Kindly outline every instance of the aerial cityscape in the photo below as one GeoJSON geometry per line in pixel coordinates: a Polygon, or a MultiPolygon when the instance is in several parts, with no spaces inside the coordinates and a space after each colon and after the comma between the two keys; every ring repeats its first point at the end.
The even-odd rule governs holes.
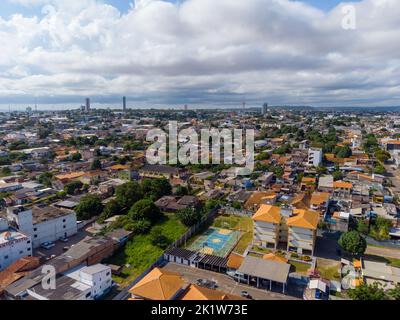
{"type": "Polygon", "coordinates": [[[73,0],[7,1],[0,3],[0,36],[8,44],[0,54],[0,304],[15,300],[122,300],[132,306],[151,301],[159,302],[151,314],[183,316],[189,309],[162,309],[166,301],[230,301],[233,310],[212,309],[212,314],[245,314],[253,301],[400,300],[400,45],[400,1],[385,0],[335,1],[248,0],[124,1],[73,0]]]}

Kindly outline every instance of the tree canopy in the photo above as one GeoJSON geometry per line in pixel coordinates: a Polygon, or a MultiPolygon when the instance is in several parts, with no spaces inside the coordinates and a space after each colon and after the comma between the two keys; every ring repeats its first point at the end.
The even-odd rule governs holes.
{"type": "Polygon", "coordinates": [[[361,255],[365,252],[367,245],[365,238],[358,232],[356,231],[352,231],[342,234],[338,242],[341,248],[345,251],[353,255],[361,255]]]}
{"type": "Polygon", "coordinates": [[[80,202],[76,208],[75,207],[75,211],[77,214],[77,218],[80,220],[87,220],[94,216],[99,215],[101,214],[103,209],[103,205],[99,197],[92,195],[89,194],[82,198],[80,202]]]}

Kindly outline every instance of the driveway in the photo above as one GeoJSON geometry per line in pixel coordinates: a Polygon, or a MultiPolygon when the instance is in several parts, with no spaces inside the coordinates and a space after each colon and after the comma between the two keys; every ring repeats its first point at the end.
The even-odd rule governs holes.
{"type": "Polygon", "coordinates": [[[195,284],[198,279],[207,279],[216,281],[218,286],[217,290],[219,290],[235,295],[240,296],[242,291],[246,291],[256,300],[300,300],[292,296],[289,296],[282,294],[259,289],[239,283],[232,279],[226,275],[206,270],[199,269],[175,263],[170,262],[162,268],[169,271],[179,273],[187,281],[191,283],[195,284]]]}
{"type": "Polygon", "coordinates": [[[334,234],[326,232],[323,232],[322,234],[317,237],[314,255],[319,258],[340,261],[341,257],[337,254],[337,250],[339,247],[338,242],[338,238],[339,238],[338,234],[334,234]]]}

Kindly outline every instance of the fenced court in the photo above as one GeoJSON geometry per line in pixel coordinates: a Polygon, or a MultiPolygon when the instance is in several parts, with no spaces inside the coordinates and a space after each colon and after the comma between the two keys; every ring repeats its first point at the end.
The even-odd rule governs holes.
{"type": "Polygon", "coordinates": [[[188,248],[190,250],[200,252],[206,254],[218,256],[222,257],[226,257],[232,250],[240,239],[241,235],[240,231],[211,227],[195,240],[188,248]]]}

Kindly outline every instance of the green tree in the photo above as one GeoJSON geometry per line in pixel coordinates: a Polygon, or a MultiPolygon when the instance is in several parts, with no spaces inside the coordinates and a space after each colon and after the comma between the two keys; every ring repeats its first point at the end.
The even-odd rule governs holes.
{"type": "Polygon", "coordinates": [[[201,215],[200,211],[192,208],[186,208],[188,209],[183,209],[178,211],[177,214],[178,219],[182,222],[185,226],[190,227],[196,224],[200,221],[201,217],[201,215]]]}
{"type": "Polygon", "coordinates": [[[138,201],[133,205],[129,211],[128,215],[130,219],[134,221],[141,220],[145,220],[145,219],[150,221],[153,223],[157,222],[162,216],[162,214],[158,207],[156,206],[152,200],[148,199],[143,199],[138,201]]]}
{"type": "Polygon", "coordinates": [[[241,209],[242,207],[241,203],[239,201],[235,201],[232,203],[232,207],[235,209],[241,209]]]}
{"type": "Polygon", "coordinates": [[[50,172],[43,172],[38,178],[38,180],[39,182],[47,187],[51,187],[52,186],[52,182],[53,174],[50,172]]]}
{"type": "Polygon", "coordinates": [[[354,289],[349,289],[348,292],[349,297],[354,300],[387,300],[387,296],[381,284],[380,284],[376,282],[370,285],[364,283],[358,286],[354,289]]]}
{"type": "Polygon", "coordinates": [[[346,145],[342,147],[336,147],[333,152],[335,153],[338,158],[348,158],[352,155],[352,151],[350,147],[347,145],[346,145]]]}
{"type": "Polygon", "coordinates": [[[382,164],[378,163],[374,168],[374,172],[375,174],[379,174],[381,175],[386,173],[386,169],[385,168],[382,164]]]}
{"type": "Polygon", "coordinates": [[[71,160],[71,161],[75,162],[79,162],[82,158],[82,155],[79,153],[74,153],[73,155],[72,153],[71,160]]]}
{"type": "Polygon", "coordinates": [[[121,208],[117,200],[116,199],[112,199],[106,204],[102,213],[98,221],[99,223],[103,223],[104,221],[105,220],[121,212],[121,208]]]}
{"type": "Polygon", "coordinates": [[[384,163],[390,159],[391,157],[390,153],[384,150],[380,149],[379,149],[375,151],[375,156],[380,162],[384,163]]]}
{"type": "Polygon", "coordinates": [[[361,255],[365,252],[367,245],[365,238],[358,232],[356,231],[351,231],[342,234],[338,242],[338,243],[343,250],[353,255],[361,255]]]}
{"type": "Polygon", "coordinates": [[[72,181],[68,183],[64,186],[64,191],[68,193],[66,194],[73,195],[79,190],[83,187],[83,183],[80,181],[72,181]]]}
{"type": "Polygon", "coordinates": [[[369,232],[369,226],[367,222],[363,220],[360,220],[357,225],[357,231],[362,234],[367,235],[369,232]]]}
{"type": "Polygon", "coordinates": [[[95,159],[91,164],[91,170],[100,170],[102,169],[102,165],[100,160],[99,159],[95,159]]]}
{"type": "Polygon", "coordinates": [[[126,222],[123,224],[123,228],[128,231],[132,231],[135,234],[147,234],[151,228],[152,223],[148,220],[143,220],[133,221],[128,219],[128,222],[126,222]]]}
{"type": "Polygon", "coordinates": [[[189,191],[187,187],[180,185],[178,185],[176,189],[175,194],[178,196],[184,196],[189,194],[189,191]]]}
{"type": "Polygon", "coordinates": [[[390,220],[386,219],[383,217],[378,216],[374,222],[372,227],[370,231],[370,235],[377,240],[385,240],[390,238],[389,233],[392,226],[392,222],[390,220]]]}
{"type": "Polygon", "coordinates": [[[154,226],[150,232],[150,236],[151,242],[153,245],[163,249],[167,248],[168,246],[171,242],[163,233],[163,229],[159,226],[154,226]]]}
{"type": "Polygon", "coordinates": [[[341,171],[334,171],[332,174],[332,175],[334,179],[334,181],[337,181],[342,179],[343,177],[343,175],[341,171]]]}
{"type": "Polygon", "coordinates": [[[87,220],[94,216],[99,215],[102,213],[103,207],[102,203],[99,197],[92,195],[85,195],[87,196],[83,197],[78,205],[75,209],[75,211],[77,214],[77,218],[80,220],[87,220]]]}
{"type": "Polygon", "coordinates": [[[164,179],[146,179],[142,181],[141,186],[144,197],[154,199],[152,200],[157,200],[162,197],[166,195],[170,195],[172,192],[172,188],[168,180],[164,179]]]}
{"type": "Polygon", "coordinates": [[[396,300],[400,300],[400,285],[398,282],[393,289],[392,287],[392,289],[388,290],[388,294],[392,299],[396,300]]]}
{"type": "Polygon", "coordinates": [[[143,193],[141,188],[139,184],[135,181],[131,181],[129,182],[124,184],[117,187],[115,195],[116,195],[116,199],[121,207],[124,208],[130,208],[132,205],[143,197],[143,193]]]}

